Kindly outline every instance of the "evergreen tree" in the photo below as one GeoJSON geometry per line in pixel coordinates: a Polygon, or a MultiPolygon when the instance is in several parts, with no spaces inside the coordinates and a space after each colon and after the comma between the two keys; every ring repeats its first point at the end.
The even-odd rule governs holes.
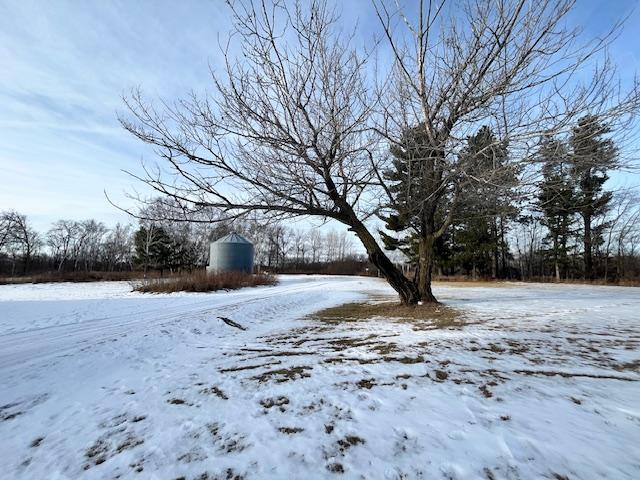
{"type": "Polygon", "coordinates": [[[435,257],[435,246],[448,227],[451,217],[448,211],[451,207],[448,197],[450,193],[448,189],[449,182],[445,180],[445,155],[442,149],[434,148],[423,125],[418,125],[404,131],[400,143],[391,147],[390,152],[393,157],[392,167],[383,174],[388,183],[388,190],[393,199],[380,216],[388,230],[398,235],[392,236],[380,231],[385,247],[390,250],[399,249],[405,253],[415,267],[414,283],[419,293],[419,298],[427,303],[436,301],[431,289],[431,282],[435,257]]]}
{"type": "Polygon", "coordinates": [[[542,214],[542,224],[549,230],[544,241],[551,246],[550,252],[553,263],[556,280],[560,281],[562,273],[566,274],[568,263],[567,255],[569,248],[568,244],[572,231],[575,195],[566,143],[553,138],[544,138],[538,154],[538,161],[542,163],[542,179],[537,200],[537,208],[542,214]]]}
{"type": "Polygon", "coordinates": [[[171,244],[171,240],[162,227],[157,227],[153,225],[141,226],[134,236],[135,253],[134,262],[139,265],[142,265],[145,273],[149,267],[162,270],[168,266],[172,251],[171,244]]]}
{"type": "Polygon", "coordinates": [[[581,216],[583,223],[584,267],[584,277],[591,280],[594,276],[593,261],[593,248],[603,241],[602,235],[604,230],[608,226],[606,222],[594,228],[593,221],[599,217],[605,215],[613,196],[612,192],[604,191],[604,184],[609,179],[608,171],[617,167],[617,150],[612,140],[605,136],[610,133],[609,127],[601,122],[596,116],[586,116],[579,120],[577,126],[573,128],[570,139],[572,174],[576,186],[575,197],[575,210],[581,216]]]}
{"type": "Polygon", "coordinates": [[[464,268],[472,271],[474,276],[479,273],[485,276],[503,277],[508,253],[508,246],[505,239],[507,223],[516,213],[514,205],[515,191],[518,181],[517,168],[509,162],[507,145],[498,139],[488,126],[482,126],[475,135],[468,137],[466,146],[460,155],[460,163],[468,179],[460,195],[456,225],[456,240],[459,251],[458,257],[464,268]]]}

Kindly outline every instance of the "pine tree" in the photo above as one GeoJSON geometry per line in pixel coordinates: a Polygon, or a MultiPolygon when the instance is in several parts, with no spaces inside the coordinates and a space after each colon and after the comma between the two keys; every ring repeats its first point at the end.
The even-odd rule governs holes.
{"type": "Polygon", "coordinates": [[[458,207],[456,240],[460,251],[458,258],[468,270],[472,270],[474,277],[478,272],[486,276],[503,277],[508,249],[505,238],[507,223],[517,212],[513,204],[518,178],[516,167],[509,162],[507,145],[498,139],[489,126],[482,126],[475,135],[468,137],[466,146],[460,155],[460,163],[468,179],[465,187],[462,191],[458,207]]]}
{"type": "Polygon", "coordinates": [[[544,242],[551,244],[551,255],[553,259],[556,280],[560,281],[562,272],[566,273],[568,262],[567,255],[569,247],[568,243],[572,233],[573,215],[575,210],[574,203],[575,199],[573,182],[566,144],[559,140],[552,138],[544,138],[538,153],[538,161],[542,163],[542,180],[539,186],[539,192],[536,206],[543,216],[542,224],[549,230],[544,242]]]}
{"type": "Polygon", "coordinates": [[[595,229],[593,225],[594,219],[606,214],[613,195],[611,191],[604,191],[604,184],[609,179],[608,171],[616,167],[618,163],[617,150],[612,140],[606,136],[612,130],[595,116],[586,116],[579,120],[570,137],[572,174],[576,186],[575,199],[575,208],[583,221],[584,269],[584,275],[586,279],[594,278],[593,259],[593,248],[602,241],[603,230],[607,228],[607,223],[602,223],[595,229]]]}
{"type": "Polygon", "coordinates": [[[142,265],[145,273],[149,267],[160,269],[161,271],[166,267],[169,262],[171,254],[171,240],[162,227],[157,227],[153,225],[143,226],[136,232],[134,237],[135,251],[134,263],[142,265]]]}

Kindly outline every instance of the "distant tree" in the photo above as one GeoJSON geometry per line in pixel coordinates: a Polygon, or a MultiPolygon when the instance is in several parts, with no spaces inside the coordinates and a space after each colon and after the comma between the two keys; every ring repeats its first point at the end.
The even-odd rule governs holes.
{"type": "Polygon", "coordinates": [[[149,267],[163,270],[167,265],[169,261],[171,253],[171,241],[162,227],[156,227],[153,223],[145,226],[141,226],[134,236],[135,254],[134,262],[143,266],[143,271],[146,273],[149,267]]]}
{"type": "Polygon", "coordinates": [[[107,229],[104,224],[93,219],[80,222],[81,241],[78,250],[78,255],[76,261],[75,270],[82,263],[85,271],[90,271],[96,268],[101,256],[104,245],[104,238],[107,233],[107,229]]]}
{"type": "Polygon", "coordinates": [[[40,236],[31,226],[28,221],[27,216],[12,210],[0,213],[0,251],[4,250],[12,259],[12,273],[15,273],[15,265],[18,261],[22,262],[22,274],[27,274],[33,257],[42,244],[40,236]]]}
{"type": "Polygon", "coordinates": [[[323,239],[323,235],[319,228],[312,228],[309,235],[309,241],[311,252],[311,259],[312,263],[320,262],[320,257],[322,249],[323,239]]]}
{"type": "Polygon", "coordinates": [[[570,159],[575,186],[575,210],[583,220],[584,274],[586,279],[594,278],[593,261],[593,254],[594,246],[603,242],[603,232],[608,223],[601,223],[594,227],[594,220],[606,214],[613,196],[612,192],[604,190],[604,185],[609,177],[608,172],[618,166],[617,150],[612,140],[606,137],[612,130],[596,116],[585,116],[579,120],[577,126],[573,128],[569,142],[571,146],[570,159]]]}
{"type": "Polygon", "coordinates": [[[52,253],[54,262],[56,263],[58,271],[62,271],[65,264],[72,256],[79,232],[79,226],[77,222],[69,220],[57,220],[52,226],[47,233],[47,241],[52,253]]]}
{"type": "Polygon", "coordinates": [[[13,220],[11,212],[0,212],[0,253],[8,243],[10,239],[13,226],[13,220]]]}
{"type": "Polygon", "coordinates": [[[572,228],[575,205],[574,183],[566,144],[559,140],[547,137],[543,139],[538,155],[538,159],[542,164],[542,179],[540,183],[536,204],[537,208],[542,214],[541,223],[549,230],[544,240],[550,244],[550,250],[556,280],[560,281],[562,274],[566,275],[568,264],[569,241],[573,233],[572,228]]]}
{"type": "Polygon", "coordinates": [[[131,225],[123,225],[119,223],[107,233],[104,243],[101,257],[104,265],[107,271],[119,270],[123,268],[131,268],[133,252],[133,238],[131,225]]]}

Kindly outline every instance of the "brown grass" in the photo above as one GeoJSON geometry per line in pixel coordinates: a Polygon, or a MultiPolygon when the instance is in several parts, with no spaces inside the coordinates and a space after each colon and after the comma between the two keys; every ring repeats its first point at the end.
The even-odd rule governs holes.
{"type": "Polygon", "coordinates": [[[307,378],[311,376],[307,371],[313,368],[309,366],[292,366],[294,367],[273,370],[265,372],[259,375],[252,377],[252,379],[262,383],[273,381],[277,383],[283,383],[289,381],[307,378]]]}
{"type": "Polygon", "coordinates": [[[295,434],[304,431],[304,428],[298,427],[281,427],[277,429],[282,433],[287,434],[295,434]]]}
{"type": "Polygon", "coordinates": [[[461,312],[451,307],[440,304],[430,304],[410,306],[404,305],[397,302],[385,302],[377,303],[349,303],[323,310],[312,315],[312,318],[331,324],[346,322],[354,322],[379,318],[388,318],[413,323],[415,329],[444,328],[465,325],[461,312]]]}
{"type": "Polygon", "coordinates": [[[250,274],[239,272],[228,272],[216,274],[209,274],[205,271],[198,271],[192,273],[170,278],[166,278],[146,279],[134,287],[134,291],[146,293],[170,293],[183,291],[190,292],[208,292],[220,290],[231,290],[246,287],[253,287],[263,285],[273,285],[277,284],[277,280],[275,276],[268,274],[250,274]]]}

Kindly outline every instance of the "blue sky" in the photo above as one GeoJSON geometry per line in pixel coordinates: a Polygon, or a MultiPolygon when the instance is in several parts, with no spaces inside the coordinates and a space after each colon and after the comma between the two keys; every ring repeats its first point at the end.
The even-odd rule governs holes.
{"type": "MultiPolygon", "coordinates": [[[[192,90],[203,91],[209,87],[209,66],[216,67],[218,56],[218,36],[224,37],[229,28],[228,10],[223,0],[50,1],[0,0],[0,210],[15,209],[28,215],[39,230],[46,230],[51,222],[60,218],[82,219],[93,218],[112,224],[128,218],[107,203],[103,191],[125,206],[131,205],[122,192],[141,186],[120,170],[137,170],[141,158],[151,160],[154,156],[146,147],[133,139],[119,125],[115,116],[122,107],[121,95],[139,85],[149,98],[176,98],[192,90]]],[[[640,69],[640,7],[636,0],[596,1],[579,1],[573,18],[591,35],[598,35],[615,19],[632,11],[622,36],[613,47],[612,52],[624,79],[640,69]]],[[[348,27],[358,19],[362,38],[371,36],[374,20],[367,0],[344,2],[343,20],[348,27]]]]}

